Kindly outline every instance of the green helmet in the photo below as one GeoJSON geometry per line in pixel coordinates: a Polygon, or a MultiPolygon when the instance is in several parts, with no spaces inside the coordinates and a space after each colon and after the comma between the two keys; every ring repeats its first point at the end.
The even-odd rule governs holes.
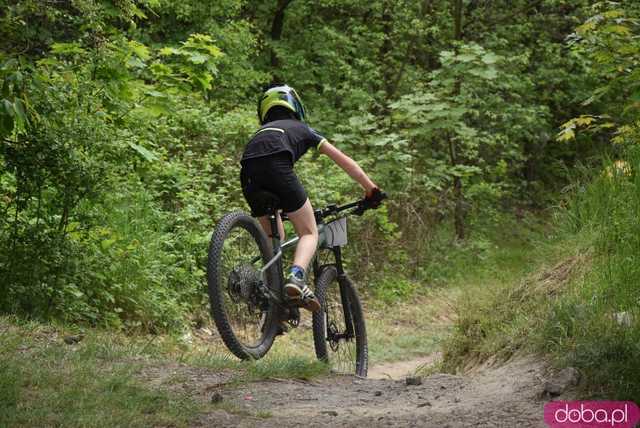
{"type": "Polygon", "coordinates": [[[294,89],[285,84],[271,86],[263,93],[258,102],[258,116],[261,124],[263,124],[268,111],[272,108],[278,106],[285,107],[293,112],[297,119],[305,122],[305,108],[300,98],[294,89]]]}

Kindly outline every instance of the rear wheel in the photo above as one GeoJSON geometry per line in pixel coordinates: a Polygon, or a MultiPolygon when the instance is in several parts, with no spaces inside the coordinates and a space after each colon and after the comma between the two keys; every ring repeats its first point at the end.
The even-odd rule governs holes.
{"type": "MultiPolygon", "coordinates": [[[[226,215],[219,222],[213,234],[209,247],[207,272],[208,288],[212,317],[226,346],[240,359],[258,359],[265,355],[272,345],[277,330],[277,311],[275,306],[260,290],[261,279],[259,269],[272,258],[272,249],[265,234],[255,219],[242,212],[234,212],[226,215]]],[[[274,276],[271,272],[267,281],[273,284],[274,276]]]]}
{"type": "Polygon", "coordinates": [[[332,371],[342,374],[353,374],[366,378],[368,367],[368,354],[366,330],[362,307],[354,286],[346,276],[339,280],[335,266],[330,265],[323,268],[316,282],[316,295],[321,305],[321,310],[313,314],[313,326],[314,342],[317,358],[330,364],[332,371]]]}

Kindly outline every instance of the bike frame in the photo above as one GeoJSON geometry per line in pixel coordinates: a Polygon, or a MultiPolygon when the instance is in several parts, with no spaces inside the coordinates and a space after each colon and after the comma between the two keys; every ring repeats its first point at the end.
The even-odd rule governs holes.
{"type": "MultiPolygon", "coordinates": [[[[343,339],[350,339],[356,336],[351,311],[344,284],[348,280],[343,266],[341,246],[326,246],[327,239],[326,234],[327,227],[324,221],[325,217],[358,206],[358,201],[340,207],[332,205],[323,210],[316,210],[315,215],[319,238],[319,245],[313,258],[313,265],[314,277],[318,278],[321,273],[322,266],[319,265],[317,254],[318,249],[328,249],[333,253],[337,275],[346,329],[343,339]]],[[[277,288],[278,294],[276,295],[266,286],[270,298],[274,300],[281,306],[285,306],[284,281],[282,258],[284,251],[295,248],[299,240],[297,236],[282,243],[278,230],[277,217],[277,212],[271,212],[268,216],[272,232],[272,247],[275,254],[260,270],[263,284],[268,284],[267,277],[267,272],[275,263],[278,280],[277,288]]],[[[259,255],[251,261],[255,263],[261,259],[259,255]]],[[[282,215],[284,221],[287,215],[282,215]]]]}
{"type": "MultiPolygon", "coordinates": [[[[280,303],[284,302],[284,281],[282,261],[283,252],[290,249],[295,248],[299,240],[297,236],[282,243],[278,230],[276,212],[271,212],[268,216],[272,233],[272,246],[274,255],[260,270],[263,283],[267,284],[267,272],[275,263],[278,276],[278,290],[280,303]]],[[[324,220],[327,216],[340,213],[341,212],[358,206],[358,201],[338,207],[334,204],[322,210],[315,210],[315,215],[319,238],[319,244],[318,249],[328,249],[333,253],[335,261],[335,266],[337,270],[339,283],[342,283],[346,278],[342,260],[341,246],[328,246],[324,245],[326,241],[326,224],[324,220]]],[[[313,259],[313,269],[315,278],[319,276],[321,267],[317,261],[317,251],[313,259]]],[[[259,261],[260,257],[258,256],[252,260],[252,263],[259,261]]],[[[285,213],[283,220],[287,219],[285,213]]]]}

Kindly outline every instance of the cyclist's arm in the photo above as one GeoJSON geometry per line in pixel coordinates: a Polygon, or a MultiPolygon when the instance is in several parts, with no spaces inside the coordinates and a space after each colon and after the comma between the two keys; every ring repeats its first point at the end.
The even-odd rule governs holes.
{"type": "Polygon", "coordinates": [[[375,184],[355,161],[341,151],[326,140],[323,140],[318,149],[319,152],[326,155],[330,158],[354,180],[362,186],[368,195],[370,194],[372,190],[378,188],[375,184]]]}

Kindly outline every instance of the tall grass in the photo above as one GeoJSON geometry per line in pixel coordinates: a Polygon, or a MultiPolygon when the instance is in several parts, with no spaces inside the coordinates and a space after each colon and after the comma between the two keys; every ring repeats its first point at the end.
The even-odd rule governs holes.
{"type": "Polygon", "coordinates": [[[601,175],[578,191],[568,209],[561,226],[566,232],[592,236],[595,255],[592,271],[583,281],[577,282],[565,296],[554,304],[544,327],[545,349],[554,353],[563,364],[576,366],[583,370],[592,393],[605,397],[640,400],[640,173],[640,150],[635,148],[627,152],[625,163],[610,161],[601,175]]]}

